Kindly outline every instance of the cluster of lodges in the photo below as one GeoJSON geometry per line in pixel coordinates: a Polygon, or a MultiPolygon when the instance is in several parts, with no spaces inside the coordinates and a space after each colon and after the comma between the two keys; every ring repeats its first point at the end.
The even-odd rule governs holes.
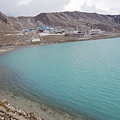
{"type": "Polygon", "coordinates": [[[32,32],[45,33],[49,33],[54,34],[52,33],[57,33],[57,28],[54,28],[43,25],[40,26],[36,28],[23,28],[21,29],[23,33],[24,32],[32,32]]]}
{"type": "Polygon", "coordinates": [[[73,31],[65,33],[65,36],[77,37],[88,36],[92,36],[101,35],[105,33],[105,31],[103,31],[100,29],[93,29],[85,31],[79,30],[73,31]]]}
{"type": "Polygon", "coordinates": [[[0,120],[21,120],[22,117],[22,120],[44,120],[44,118],[36,118],[34,114],[34,112],[30,112],[30,113],[25,112],[20,109],[17,109],[8,103],[6,99],[2,99],[4,100],[0,100],[0,120]]]}
{"type": "Polygon", "coordinates": [[[72,37],[77,37],[88,36],[92,36],[101,35],[105,34],[105,31],[103,31],[100,29],[92,29],[88,30],[84,31],[86,30],[82,30],[68,29],[64,29],[60,27],[56,28],[52,28],[44,25],[42,25],[37,28],[24,28],[23,27],[22,32],[28,32],[35,31],[37,33],[47,33],[48,35],[53,34],[51,35],[59,34],[72,37]]]}

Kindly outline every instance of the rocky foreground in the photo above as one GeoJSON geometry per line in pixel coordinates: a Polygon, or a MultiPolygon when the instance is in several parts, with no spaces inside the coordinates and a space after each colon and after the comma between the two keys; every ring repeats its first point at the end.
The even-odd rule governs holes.
{"type": "Polygon", "coordinates": [[[28,113],[20,109],[18,109],[14,106],[10,105],[6,99],[1,99],[0,102],[0,120],[44,120],[44,118],[39,118],[35,117],[34,112],[30,112],[28,113]]]}

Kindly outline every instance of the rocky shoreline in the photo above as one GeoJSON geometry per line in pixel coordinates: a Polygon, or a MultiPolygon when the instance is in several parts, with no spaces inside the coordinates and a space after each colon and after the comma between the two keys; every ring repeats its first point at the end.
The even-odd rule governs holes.
{"type": "Polygon", "coordinates": [[[7,103],[9,102],[5,99],[1,99],[0,102],[0,119],[3,120],[45,120],[42,118],[36,118],[34,114],[34,112],[30,112],[28,113],[20,109],[18,109],[14,106],[10,105],[10,103],[7,103]]]}
{"type": "MultiPolygon", "coordinates": [[[[4,95],[0,95],[0,120],[64,120],[62,119],[69,120],[88,120],[82,116],[74,116],[69,114],[69,113],[55,109],[49,107],[39,103],[37,103],[34,101],[32,101],[28,99],[24,99],[23,97],[19,97],[17,98],[16,96],[6,95],[4,97],[4,95]]],[[[5,94],[5,92],[3,93],[5,94]]]]}

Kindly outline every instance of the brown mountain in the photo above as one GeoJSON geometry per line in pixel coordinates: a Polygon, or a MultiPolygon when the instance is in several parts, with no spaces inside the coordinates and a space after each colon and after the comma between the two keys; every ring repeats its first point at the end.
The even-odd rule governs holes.
{"type": "Polygon", "coordinates": [[[9,30],[10,31],[14,31],[15,30],[14,26],[10,20],[9,17],[8,17],[2,13],[0,11],[0,32],[4,32],[9,30]]]}
{"type": "Polygon", "coordinates": [[[114,31],[119,32],[120,30],[120,15],[105,15],[94,13],[89,13],[74,11],[76,12],[64,12],[48,13],[42,13],[36,16],[35,15],[35,20],[36,22],[39,21],[45,24],[53,26],[58,26],[69,27],[82,29],[86,29],[99,28],[105,31],[114,32],[114,31]]]}
{"type": "Polygon", "coordinates": [[[9,17],[0,12],[0,31],[4,31],[8,30],[10,31],[19,30],[20,28],[29,27],[36,27],[42,24],[48,25],[50,26],[57,27],[61,26],[65,28],[78,28],[82,30],[85,30],[98,28],[105,31],[112,32],[120,32],[120,15],[105,15],[94,13],[88,13],[75,11],[73,12],[63,12],[45,13],[40,13],[39,15],[32,17],[23,17],[25,16],[14,18],[16,17],[9,17]]]}
{"type": "Polygon", "coordinates": [[[28,27],[26,28],[32,27],[36,27],[36,23],[35,22],[34,17],[16,17],[18,18],[12,17],[6,16],[6,15],[0,12],[0,32],[14,32],[20,30],[22,28],[28,27]]]}

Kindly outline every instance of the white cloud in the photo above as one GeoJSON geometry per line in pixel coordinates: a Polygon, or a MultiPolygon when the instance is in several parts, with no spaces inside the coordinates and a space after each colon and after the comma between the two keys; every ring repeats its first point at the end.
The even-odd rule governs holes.
{"type": "Polygon", "coordinates": [[[69,0],[6,0],[8,1],[4,0],[0,0],[0,11],[8,15],[17,16],[33,16],[38,14],[42,12],[53,12],[62,11],[64,7],[64,5],[68,4],[69,2],[69,0]],[[11,4],[8,4],[9,3],[11,4]]]}
{"type": "Polygon", "coordinates": [[[83,1],[77,0],[70,0],[69,4],[64,6],[64,10],[67,11],[76,11],[80,10],[80,7],[85,3],[83,1]]]}
{"type": "Polygon", "coordinates": [[[105,14],[120,14],[120,0],[70,0],[69,4],[64,6],[64,10],[67,11],[78,11],[89,12],[93,12],[105,14]]]}
{"type": "Polygon", "coordinates": [[[26,15],[31,16],[36,15],[42,12],[50,12],[67,11],[76,11],[89,12],[93,12],[105,14],[120,14],[120,0],[6,0],[0,0],[0,11],[8,15],[12,15],[17,16],[26,15]],[[9,3],[11,4],[8,4],[9,3]]]}
{"type": "Polygon", "coordinates": [[[17,5],[26,5],[32,2],[34,0],[18,0],[17,3],[17,5]]]}

